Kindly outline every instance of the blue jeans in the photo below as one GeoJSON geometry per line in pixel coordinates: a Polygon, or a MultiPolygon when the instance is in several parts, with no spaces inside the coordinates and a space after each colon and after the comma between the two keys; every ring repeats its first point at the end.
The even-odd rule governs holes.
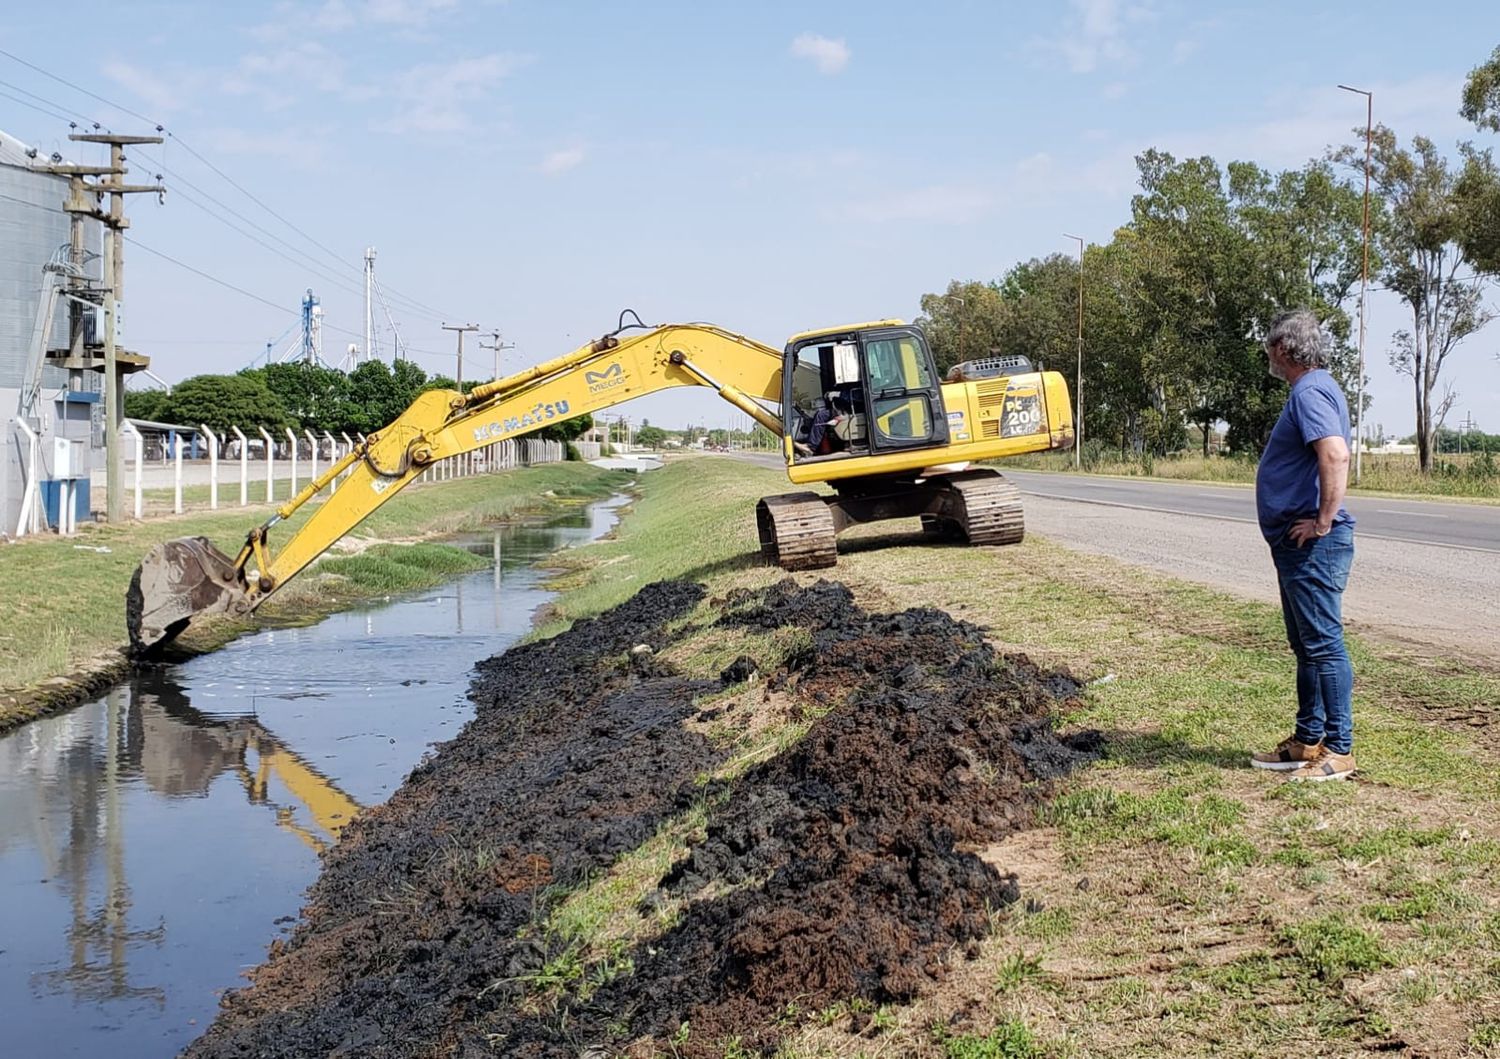
{"type": "Polygon", "coordinates": [[[1352,696],[1353,672],[1344,643],[1341,604],[1354,554],[1353,527],[1346,523],[1335,525],[1326,537],[1312,539],[1302,547],[1285,538],[1272,546],[1288,640],[1297,661],[1298,710],[1294,738],[1308,746],[1322,742],[1333,753],[1346,754],[1352,751],[1352,696]]]}

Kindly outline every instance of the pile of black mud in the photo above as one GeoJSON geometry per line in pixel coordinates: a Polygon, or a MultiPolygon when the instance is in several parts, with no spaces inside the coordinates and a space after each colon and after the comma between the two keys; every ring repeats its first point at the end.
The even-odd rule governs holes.
{"type": "Polygon", "coordinates": [[[1098,754],[1097,738],[1055,736],[1049,717],[1078,686],[1065,674],[1043,673],[1021,656],[998,657],[977,627],[930,608],[873,616],[856,607],[845,586],[821,581],[804,589],[789,579],[764,592],[733,594],[719,623],[761,630],[798,626],[811,635],[762,685],[810,724],[803,740],[706,793],[693,779],[721,765],[725,753],[682,722],[695,714],[694,698],[719,685],[682,678],[634,645],[667,646],[666,626],[696,606],[703,589],[684,583],[653,584],[617,609],[548,641],[518,647],[482,665],[475,683],[476,719],[413,776],[389,803],[355,822],[329,857],[299,927],[189,1052],[196,1056],[555,1056],[652,1054],[654,1043],[684,1056],[721,1055],[727,1038],[764,1053],[797,1026],[784,1015],[860,998],[875,1004],[908,1000],[942,979],[955,953],[973,952],[997,911],[1018,898],[1017,881],[972,853],[1029,824],[1047,779],[1098,754]],[[549,897],[586,880],[704,794],[716,806],[705,838],[671,869],[637,914],[673,898],[685,901],[675,925],[616,962],[627,970],[586,996],[528,997],[551,950],[527,926],[544,921],[549,897]]]}

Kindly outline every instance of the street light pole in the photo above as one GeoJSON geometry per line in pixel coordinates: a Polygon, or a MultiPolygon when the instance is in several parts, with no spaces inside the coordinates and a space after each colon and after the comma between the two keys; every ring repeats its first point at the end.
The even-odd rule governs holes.
{"type": "Polygon", "coordinates": [[[1356,446],[1355,451],[1355,483],[1359,485],[1362,475],[1362,458],[1364,443],[1362,420],[1364,404],[1366,325],[1366,310],[1368,283],[1370,228],[1370,189],[1373,112],[1373,92],[1339,84],[1337,88],[1365,96],[1367,101],[1367,119],[1364,198],[1363,211],[1363,261],[1361,282],[1359,356],[1355,421],[1356,446]]]}
{"type": "Polygon", "coordinates": [[[1075,393],[1077,407],[1075,426],[1075,469],[1081,470],[1081,454],[1084,438],[1083,403],[1083,353],[1084,271],[1084,241],[1082,237],[1064,233],[1065,238],[1076,240],[1078,244],[1079,276],[1077,326],[1077,367],[1075,393]]]}

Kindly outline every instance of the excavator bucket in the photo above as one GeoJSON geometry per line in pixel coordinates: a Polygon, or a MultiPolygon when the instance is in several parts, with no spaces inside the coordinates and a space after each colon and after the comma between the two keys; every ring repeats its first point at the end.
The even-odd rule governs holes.
{"type": "Polygon", "coordinates": [[[153,547],[136,570],[127,592],[126,613],[132,655],[146,655],[179,635],[196,616],[214,613],[246,614],[253,609],[233,560],[218,550],[205,537],[185,537],[165,541],[153,547]]]}

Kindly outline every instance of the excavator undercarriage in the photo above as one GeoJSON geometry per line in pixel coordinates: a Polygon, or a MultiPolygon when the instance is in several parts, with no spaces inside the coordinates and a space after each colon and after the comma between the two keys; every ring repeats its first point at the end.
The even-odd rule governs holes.
{"type": "Polygon", "coordinates": [[[837,560],[837,535],[850,525],[904,518],[920,517],[924,533],[934,538],[966,542],[972,545],[1005,545],[1019,543],[1024,535],[1024,512],[1016,487],[997,472],[981,468],[919,479],[836,483],[838,494],[828,496],[807,491],[763,498],[757,505],[757,525],[761,552],[767,561],[792,571],[833,567],[837,560]]]}

